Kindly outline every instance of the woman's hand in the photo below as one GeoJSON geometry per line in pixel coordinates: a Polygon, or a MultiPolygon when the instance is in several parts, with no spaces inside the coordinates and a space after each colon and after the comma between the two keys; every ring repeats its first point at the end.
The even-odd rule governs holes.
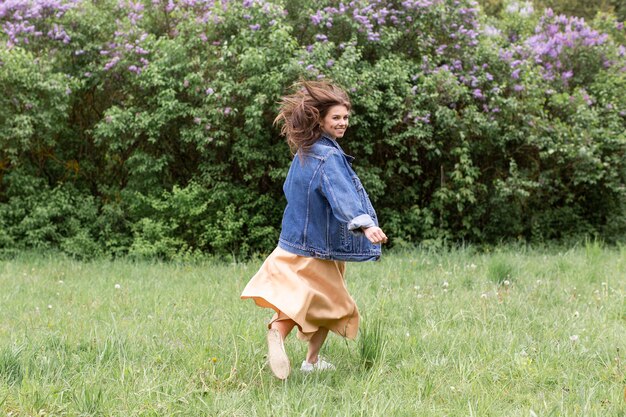
{"type": "Polygon", "coordinates": [[[386,243],[388,239],[387,237],[380,227],[373,226],[368,228],[363,229],[364,234],[371,243],[375,244],[386,243]]]}

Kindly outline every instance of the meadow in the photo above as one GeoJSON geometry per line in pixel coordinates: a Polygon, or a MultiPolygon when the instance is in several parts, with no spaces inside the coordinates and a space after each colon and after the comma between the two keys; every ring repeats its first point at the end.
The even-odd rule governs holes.
{"type": "Polygon", "coordinates": [[[332,335],[321,353],[337,366],[337,371],[304,375],[297,370],[307,347],[292,335],[285,343],[294,369],[285,383],[274,378],[265,364],[265,325],[271,314],[238,296],[263,259],[232,263],[211,260],[189,263],[135,261],[130,259],[79,261],[63,255],[24,253],[0,262],[0,415],[7,416],[541,416],[626,416],[626,247],[608,248],[592,242],[567,248],[500,247],[486,252],[473,249],[391,251],[379,263],[349,264],[346,281],[362,313],[362,332],[355,342],[332,335]]]}

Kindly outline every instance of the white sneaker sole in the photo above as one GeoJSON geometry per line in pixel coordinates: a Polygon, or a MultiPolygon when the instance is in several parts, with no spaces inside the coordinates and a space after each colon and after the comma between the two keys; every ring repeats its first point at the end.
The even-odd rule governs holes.
{"type": "Polygon", "coordinates": [[[270,329],[267,334],[268,350],[268,360],[270,368],[275,376],[279,379],[284,380],[290,375],[290,364],[289,359],[285,351],[282,338],[277,329],[270,329]]]}

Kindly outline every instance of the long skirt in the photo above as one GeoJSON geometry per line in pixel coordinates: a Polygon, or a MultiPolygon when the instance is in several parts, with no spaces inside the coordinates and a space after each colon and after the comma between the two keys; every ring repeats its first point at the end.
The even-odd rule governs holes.
{"type": "Polygon", "coordinates": [[[359,322],[359,313],[356,304],[348,292],[344,278],[345,261],[324,260],[296,255],[278,247],[266,259],[258,272],[254,275],[246,286],[241,296],[242,299],[253,299],[258,306],[272,309],[276,312],[269,323],[268,328],[275,321],[292,319],[298,327],[298,339],[309,340],[320,327],[327,328],[337,334],[353,340],[357,335],[359,322]]]}

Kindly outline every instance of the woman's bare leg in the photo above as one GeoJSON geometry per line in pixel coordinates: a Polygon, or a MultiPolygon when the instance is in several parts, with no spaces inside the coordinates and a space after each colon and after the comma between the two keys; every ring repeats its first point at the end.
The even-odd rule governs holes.
{"type": "Polygon", "coordinates": [[[295,321],[291,320],[292,319],[288,319],[286,320],[280,320],[272,322],[270,326],[271,329],[277,329],[280,334],[283,340],[287,337],[292,330],[295,325],[296,325],[295,321]]]}
{"type": "Polygon", "coordinates": [[[329,329],[320,327],[317,332],[313,335],[309,341],[308,348],[306,359],[307,363],[317,363],[318,359],[319,352],[327,337],[329,329]]]}

